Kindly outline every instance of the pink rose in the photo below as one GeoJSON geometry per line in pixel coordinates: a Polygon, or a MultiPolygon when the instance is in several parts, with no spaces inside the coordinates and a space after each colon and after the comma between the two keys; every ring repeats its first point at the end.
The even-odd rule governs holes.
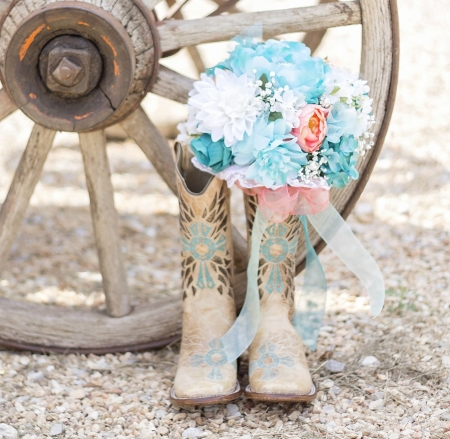
{"type": "Polygon", "coordinates": [[[326,135],[327,131],[326,117],[328,116],[329,110],[318,105],[308,104],[303,108],[299,118],[300,123],[299,127],[292,130],[292,134],[297,137],[297,143],[304,152],[311,153],[319,149],[326,135]]]}

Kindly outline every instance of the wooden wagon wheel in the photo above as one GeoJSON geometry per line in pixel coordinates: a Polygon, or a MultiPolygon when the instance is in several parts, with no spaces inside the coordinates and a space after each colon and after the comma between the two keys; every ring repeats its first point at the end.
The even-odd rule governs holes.
{"type": "MultiPolygon", "coordinates": [[[[131,310],[118,232],[118,214],[115,210],[103,129],[118,121],[143,151],[170,188],[176,192],[173,160],[167,140],[160,134],[139,105],[148,91],[179,102],[186,102],[193,80],[158,64],[160,53],[203,43],[228,40],[243,31],[249,23],[262,22],[265,37],[299,31],[320,31],[328,28],[362,23],[363,33],[361,72],[371,85],[376,117],[375,147],[360,165],[361,178],[343,190],[332,192],[333,203],[344,217],[348,215],[365,186],[381,148],[391,116],[397,79],[398,43],[396,0],[365,0],[323,4],[311,7],[265,12],[239,13],[193,20],[173,20],[156,24],[150,9],[162,0],[146,0],[146,8],[137,0],[88,0],[84,1],[14,0],[4,13],[0,31],[0,71],[3,87],[0,91],[0,121],[19,108],[36,123],[0,213],[0,263],[6,260],[57,130],[76,131],[79,135],[91,205],[91,211],[107,306],[107,313],[0,299],[0,344],[15,348],[69,352],[108,352],[152,348],[164,345],[177,337],[180,331],[181,302],[174,298],[131,310]]],[[[237,300],[242,302],[245,290],[246,242],[236,229],[233,234],[235,253],[237,300]]],[[[315,234],[312,238],[317,249],[321,250],[323,244],[315,234]]],[[[302,268],[305,254],[299,254],[297,272],[302,268]]]]}
{"type": "MultiPolygon", "coordinates": [[[[324,37],[327,29],[322,29],[320,30],[307,32],[301,41],[311,49],[311,53],[314,54],[324,37]]],[[[217,8],[208,16],[216,16],[225,12],[232,13],[241,12],[238,6],[239,0],[212,0],[217,4],[217,8]]],[[[190,0],[182,0],[177,2],[176,0],[165,0],[169,8],[164,18],[166,20],[174,18],[177,19],[184,19],[182,9],[190,0]]],[[[205,71],[205,65],[200,53],[196,46],[188,46],[187,48],[189,55],[193,62],[197,71],[199,74],[205,71]]],[[[319,0],[318,3],[323,4],[334,2],[339,0],[319,0]]],[[[168,55],[175,53],[172,50],[168,55]]]]}

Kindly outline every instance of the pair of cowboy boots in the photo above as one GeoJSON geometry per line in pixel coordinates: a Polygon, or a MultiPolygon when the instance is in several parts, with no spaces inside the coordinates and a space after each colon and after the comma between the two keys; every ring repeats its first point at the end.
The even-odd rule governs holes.
{"type": "MultiPolygon", "coordinates": [[[[171,397],[172,403],[180,405],[202,405],[229,402],[239,397],[243,392],[237,379],[236,363],[229,363],[220,340],[237,319],[233,291],[233,252],[231,234],[229,191],[225,182],[194,168],[190,162],[190,156],[177,144],[177,181],[180,206],[180,220],[182,247],[183,327],[179,362],[171,397]]],[[[298,229],[301,225],[296,217],[290,217],[282,224],[269,223],[264,234],[259,255],[258,286],[260,298],[260,320],[256,335],[249,348],[249,384],[245,390],[245,396],[256,400],[301,402],[314,400],[316,392],[306,361],[303,341],[292,324],[295,265],[298,229]]],[[[257,205],[256,197],[245,196],[249,246],[251,241],[251,232],[257,205]]]]}

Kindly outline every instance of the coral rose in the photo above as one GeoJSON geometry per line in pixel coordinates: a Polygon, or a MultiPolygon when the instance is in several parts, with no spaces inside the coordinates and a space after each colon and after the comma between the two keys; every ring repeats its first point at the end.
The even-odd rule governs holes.
{"type": "Polygon", "coordinates": [[[327,132],[326,116],[327,118],[329,111],[318,105],[308,104],[303,108],[299,118],[299,127],[292,130],[292,134],[297,138],[297,143],[304,152],[311,153],[318,150],[322,144],[327,132]]]}

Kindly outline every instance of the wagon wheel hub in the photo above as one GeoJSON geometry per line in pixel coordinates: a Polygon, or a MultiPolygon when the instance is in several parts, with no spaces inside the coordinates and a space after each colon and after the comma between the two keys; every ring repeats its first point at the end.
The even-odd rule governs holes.
{"type": "Polygon", "coordinates": [[[150,31],[142,48],[136,46],[137,42],[132,40],[133,36],[114,15],[94,5],[82,2],[58,2],[49,4],[28,16],[17,28],[12,36],[0,62],[3,82],[17,106],[32,119],[41,125],[54,130],[81,132],[105,127],[121,120],[137,107],[156,78],[159,53],[154,42],[155,29],[152,15],[143,12],[140,17],[150,31]],[[144,70],[141,65],[148,66],[144,70]],[[139,56],[139,66],[136,61],[139,56]]]}
{"type": "Polygon", "coordinates": [[[40,55],[39,64],[39,72],[42,80],[50,92],[63,97],[70,98],[74,98],[86,95],[93,91],[99,83],[101,77],[103,66],[102,58],[98,49],[94,44],[85,38],[74,36],[61,36],[52,40],[45,46],[40,55]]]}

